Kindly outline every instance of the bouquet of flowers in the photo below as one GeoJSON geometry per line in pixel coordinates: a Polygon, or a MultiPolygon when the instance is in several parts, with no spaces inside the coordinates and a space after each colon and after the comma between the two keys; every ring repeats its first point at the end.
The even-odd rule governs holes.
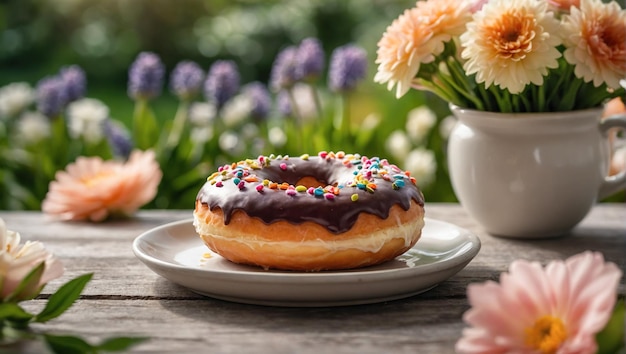
{"type": "Polygon", "coordinates": [[[461,107],[479,110],[503,112],[543,112],[576,110],[599,106],[610,98],[624,96],[626,92],[620,81],[626,78],[626,12],[614,1],[606,3],[599,0],[474,0],[468,1],[446,0],[425,0],[400,15],[388,28],[378,43],[376,82],[386,84],[389,90],[395,89],[397,98],[402,97],[411,88],[433,92],[446,101],[461,107]]]}

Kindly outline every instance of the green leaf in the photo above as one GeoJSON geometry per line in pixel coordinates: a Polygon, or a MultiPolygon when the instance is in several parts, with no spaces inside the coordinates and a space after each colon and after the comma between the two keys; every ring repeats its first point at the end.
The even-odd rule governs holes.
{"type": "Polygon", "coordinates": [[[148,340],[148,337],[116,337],[114,338],[107,339],[97,346],[98,350],[111,352],[116,351],[122,351],[127,349],[132,346],[148,340]]]}
{"type": "Polygon", "coordinates": [[[93,353],[97,353],[97,350],[91,345],[84,340],[78,337],[74,336],[61,336],[46,334],[43,335],[46,343],[49,347],[54,353],[65,354],[76,354],[93,353]]]}
{"type": "Polygon", "coordinates": [[[27,322],[34,316],[23,309],[16,303],[0,303],[0,320],[4,320],[12,322],[27,322]]]}
{"type": "Polygon", "coordinates": [[[41,290],[39,286],[39,282],[42,276],[45,269],[45,262],[41,262],[38,266],[32,269],[22,280],[14,290],[11,294],[9,294],[5,300],[5,302],[15,302],[23,300],[28,300],[33,298],[38,295],[41,290]]]}
{"type": "Polygon", "coordinates": [[[596,335],[596,340],[598,344],[598,350],[597,354],[609,354],[618,352],[619,349],[623,348],[625,344],[624,337],[625,327],[626,325],[624,321],[626,313],[624,299],[618,301],[612,315],[604,329],[596,335]]]}
{"type": "Polygon", "coordinates": [[[129,337],[117,337],[104,340],[100,345],[93,345],[78,336],[42,334],[46,343],[54,353],[65,354],[81,354],[90,353],[113,352],[123,351],[132,346],[147,340],[148,338],[139,337],[135,338],[129,337]]]}
{"type": "Polygon", "coordinates": [[[45,307],[33,320],[36,322],[46,322],[59,316],[69,308],[80,295],[87,283],[91,280],[93,273],[89,273],[76,278],[68,282],[59,288],[55,293],[51,295],[48,302],[45,307]]]}

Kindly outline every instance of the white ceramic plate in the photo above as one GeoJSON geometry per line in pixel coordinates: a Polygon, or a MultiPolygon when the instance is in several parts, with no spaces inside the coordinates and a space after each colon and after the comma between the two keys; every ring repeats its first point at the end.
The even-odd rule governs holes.
{"type": "Polygon", "coordinates": [[[260,268],[235,264],[210,251],[196,234],[191,220],[170,223],[145,232],[134,240],[133,249],[136,256],[152,270],[167,279],[202,295],[229,301],[253,304],[277,306],[336,306],[372,303],[404,298],[427,291],[464,268],[480,250],[480,242],[478,237],[466,230],[446,222],[426,218],[422,236],[415,246],[404,254],[391,261],[380,265],[353,270],[316,272],[312,273],[266,270],[260,268]]]}

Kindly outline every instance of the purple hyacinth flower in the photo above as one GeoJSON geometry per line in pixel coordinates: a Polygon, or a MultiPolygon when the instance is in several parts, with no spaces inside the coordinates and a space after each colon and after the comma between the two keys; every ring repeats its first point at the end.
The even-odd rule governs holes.
{"type": "Polygon", "coordinates": [[[285,90],[281,90],[278,94],[276,99],[277,101],[277,109],[280,114],[285,117],[288,117],[292,115],[291,100],[289,96],[289,93],[285,90]]]}
{"type": "Polygon", "coordinates": [[[120,124],[109,119],[104,122],[104,131],[105,135],[114,155],[125,159],[129,157],[133,147],[133,144],[128,131],[120,124]]]}
{"type": "Polygon", "coordinates": [[[70,65],[72,66],[65,67],[60,70],[60,76],[64,83],[67,95],[68,102],[74,101],[81,98],[85,97],[86,92],[87,82],[85,73],[83,69],[77,65],[70,65]]]}
{"type": "Polygon", "coordinates": [[[61,77],[57,76],[42,78],[38,83],[36,89],[36,96],[37,108],[41,113],[50,118],[55,118],[60,114],[68,102],[66,86],[61,77]]]}
{"type": "Polygon", "coordinates": [[[314,80],[320,76],[324,67],[324,52],[321,44],[319,40],[315,38],[305,38],[300,44],[298,48],[296,63],[297,63],[296,72],[296,77],[300,80],[314,80]]]}
{"type": "Polygon", "coordinates": [[[364,49],[355,45],[350,44],[336,48],[331,55],[328,82],[330,89],[334,91],[348,91],[355,88],[359,81],[365,77],[367,70],[367,54],[364,49]]]}
{"type": "Polygon", "coordinates": [[[138,56],[129,69],[128,93],[131,98],[138,99],[150,99],[158,96],[161,94],[165,72],[165,68],[159,56],[150,52],[141,52],[138,56]]]}
{"type": "Polygon", "coordinates": [[[213,63],[210,68],[204,86],[206,100],[213,103],[219,109],[238,92],[240,83],[240,77],[238,69],[235,63],[229,60],[220,60],[213,63]]]}
{"type": "Polygon", "coordinates": [[[204,71],[198,64],[192,61],[181,61],[175,67],[171,74],[170,87],[171,91],[182,100],[190,100],[200,91],[204,78],[204,71]]]}
{"type": "Polygon", "coordinates": [[[297,65],[298,48],[294,46],[290,46],[280,51],[274,61],[270,77],[270,85],[271,89],[277,92],[283,89],[287,89],[293,86],[298,80],[296,69],[297,65]]]}
{"type": "Polygon", "coordinates": [[[259,82],[252,82],[242,87],[242,93],[250,98],[253,106],[251,112],[251,117],[256,120],[259,121],[265,120],[269,114],[271,107],[272,99],[269,92],[267,88],[263,83],[259,82]]]}

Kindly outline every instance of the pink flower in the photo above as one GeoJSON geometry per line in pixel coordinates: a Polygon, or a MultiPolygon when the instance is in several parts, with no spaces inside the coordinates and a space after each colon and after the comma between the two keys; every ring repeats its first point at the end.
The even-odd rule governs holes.
{"type": "Polygon", "coordinates": [[[53,255],[44,248],[43,244],[37,241],[34,242],[28,241],[24,244],[20,244],[21,239],[19,233],[13,231],[7,230],[5,222],[0,217],[0,302],[7,300],[10,301],[18,301],[32,298],[38,295],[45,284],[54,279],[60,277],[63,273],[63,265],[53,255]],[[35,278],[18,294],[14,294],[15,290],[22,281],[30,272],[42,263],[45,263],[43,272],[39,278],[35,278]]]}
{"type": "Polygon", "coordinates": [[[42,204],[42,212],[63,220],[82,220],[101,221],[110,216],[120,215],[125,216],[131,215],[140,207],[154,198],[161,179],[162,173],[152,151],[144,152],[137,150],[132,152],[127,162],[105,161],[98,157],[79,157],[75,163],[68,165],[66,171],[59,171],[56,175],[56,180],[51,182],[48,193],[42,204]]]}
{"type": "Polygon", "coordinates": [[[575,65],[575,75],[587,82],[592,82],[597,87],[605,83],[609,88],[616,89],[620,87],[619,81],[626,77],[626,10],[621,9],[617,2],[604,3],[599,0],[580,0],[580,8],[572,8],[570,14],[565,16],[563,24],[564,44],[567,49],[564,52],[564,57],[570,64],[575,65]]]}
{"type": "Polygon", "coordinates": [[[512,263],[508,273],[503,273],[500,278],[500,284],[490,281],[480,284],[470,284],[468,288],[468,297],[471,307],[464,315],[464,321],[472,327],[463,330],[463,335],[456,345],[457,353],[594,353],[598,347],[594,336],[604,328],[610,317],[616,301],[616,292],[622,273],[616,265],[605,261],[601,254],[587,251],[563,261],[553,261],[544,268],[538,263],[519,260],[512,263]]]}
{"type": "Polygon", "coordinates": [[[548,2],[550,6],[553,10],[562,12],[569,13],[570,10],[572,6],[577,7],[581,6],[580,5],[580,0],[550,0],[546,1],[548,2]]]}

